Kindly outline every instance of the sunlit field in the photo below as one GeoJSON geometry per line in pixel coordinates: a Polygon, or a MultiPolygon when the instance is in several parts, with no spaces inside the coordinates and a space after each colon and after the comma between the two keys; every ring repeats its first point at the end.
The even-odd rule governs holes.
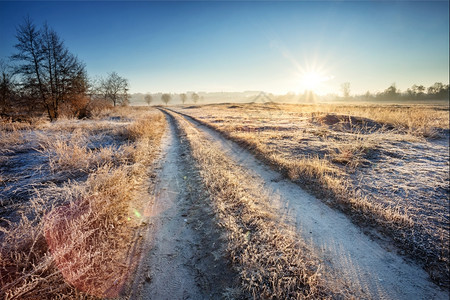
{"type": "MultiPolygon", "coordinates": [[[[192,290],[193,295],[204,297],[204,291],[227,298],[344,298],[382,295],[371,281],[374,276],[395,285],[397,281],[380,266],[356,260],[342,270],[337,266],[348,261],[340,256],[343,250],[324,251],[313,239],[321,238],[340,243],[358,255],[360,239],[376,257],[391,255],[405,257],[425,270],[432,281],[440,286],[448,286],[449,112],[449,105],[315,104],[287,104],[268,102],[154,107],[105,107],[95,110],[87,120],[64,117],[54,122],[35,117],[25,122],[2,121],[1,129],[1,199],[0,224],[2,297],[9,299],[64,298],[142,297],[154,289],[167,293],[166,277],[190,276],[189,261],[194,257],[196,270],[203,276],[201,289],[192,290]],[[302,214],[295,205],[297,197],[322,202],[331,209],[324,215],[324,208],[303,207],[313,219],[312,228],[307,220],[294,221],[302,214]],[[330,236],[326,231],[314,229],[314,218],[321,218],[322,227],[339,217],[340,211],[357,226],[339,222],[333,225],[343,236],[330,236]],[[269,175],[258,169],[261,164],[271,168],[274,175],[269,175]],[[354,242],[345,230],[362,232],[354,242]],[[173,264],[179,265],[163,275],[158,271],[173,264]],[[367,267],[370,271],[363,273],[353,264],[367,267]]],[[[388,269],[392,265],[402,273],[411,271],[397,262],[387,264],[388,269]]],[[[421,289],[425,295],[434,289],[425,284],[421,289]]],[[[396,296],[394,289],[382,291],[396,296]]]]}
{"type": "Polygon", "coordinates": [[[373,228],[390,236],[384,243],[392,243],[401,248],[403,252],[424,263],[426,269],[435,280],[444,282],[448,276],[449,216],[448,212],[449,190],[449,130],[448,105],[370,105],[346,104],[289,105],[272,103],[252,103],[248,104],[229,104],[179,107],[178,111],[208,125],[247,149],[292,180],[316,195],[328,204],[343,211],[356,223],[373,235],[378,236],[373,228]]]}
{"type": "Polygon", "coordinates": [[[163,300],[167,299],[282,300],[323,299],[424,299],[449,300],[450,283],[450,208],[449,1],[22,1],[1,1],[0,11],[0,300],[72,299],[163,300]]]}

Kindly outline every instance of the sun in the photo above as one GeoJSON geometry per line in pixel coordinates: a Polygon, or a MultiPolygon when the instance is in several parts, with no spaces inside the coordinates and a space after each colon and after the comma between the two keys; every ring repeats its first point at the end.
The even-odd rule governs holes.
{"type": "Polygon", "coordinates": [[[322,88],[322,83],[323,83],[329,79],[328,77],[318,72],[314,71],[309,71],[311,72],[306,72],[302,74],[301,81],[302,89],[315,92],[320,92],[321,86],[322,88]]]}

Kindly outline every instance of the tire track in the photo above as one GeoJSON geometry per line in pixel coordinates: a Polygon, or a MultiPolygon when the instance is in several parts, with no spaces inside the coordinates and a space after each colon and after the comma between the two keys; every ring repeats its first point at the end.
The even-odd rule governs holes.
{"type": "Polygon", "coordinates": [[[145,235],[142,259],[135,279],[128,297],[132,299],[205,299],[218,298],[225,289],[231,286],[235,277],[229,269],[225,260],[218,260],[211,248],[220,244],[219,235],[208,210],[207,197],[201,194],[202,188],[195,170],[189,163],[189,153],[176,128],[171,117],[165,114],[169,124],[163,148],[164,155],[151,197],[149,206],[145,212],[145,216],[149,221],[149,227],[145,235]]]}

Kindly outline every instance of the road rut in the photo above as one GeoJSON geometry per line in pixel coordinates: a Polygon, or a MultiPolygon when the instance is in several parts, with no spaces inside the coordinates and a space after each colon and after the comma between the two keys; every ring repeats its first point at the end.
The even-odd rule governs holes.
{"type": "Polygon", "coordinates": [[[157,175],[156,183],[152,189],[151,203],[145,211],[145,216],[149,221],[149,228],[145,234],[142,258],[133,284],[130,299],[206,299],[219,298],[226,288],[231,287],[236,277],[232,272],[228,263],[225,259],[217,259],[212,248],[222,248],[219,231],[216,227],[209,208],[207,195],[202,194],[203,189],[195,169],[191,164],[186,144],[180,136],[171,118],[167,116],[169,124],[163,147],[164,156],[161,163],[161,168],[157,175]]]}

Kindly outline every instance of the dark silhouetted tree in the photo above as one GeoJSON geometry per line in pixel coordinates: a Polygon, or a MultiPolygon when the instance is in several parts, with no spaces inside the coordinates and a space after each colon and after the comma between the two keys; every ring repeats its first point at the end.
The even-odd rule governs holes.
{"type": "Polygon", "coordinates": [[[415,98],[416,95],[413,89],[412,88],[408,88],[406,91],[406,94],[405,94],[407,98],[411,99],[415,98]]]}
{"type": "Polygon", "coordinates": [[[381,97],[385,99],[396,99],[400,94],[398,89],[397,88],[395,83],[392,83],[382,94],[381,92],[381,97]]]}
{"type": "Polygon", "coordinates": [[[185,103],[187,99],[187,95],[185,93],[181,93],[183,94],[180,94],[180,97],[182,104],[186,104],[185,103]]]}
{"type": "Polygon", "coordinates": [[[200,97],[199,96],[197,93],[192,93],[191,98],[194,103],[197,103],[200,97]]]}
{"type": "Polygon", "coordinates": [[[167,105],[168,103],[168,101],[169,103],[171,99],[171,95],[166,93],[165,93],[161,95],[161,100],[167,105]]]}
{"type": "Polygon", "coordinates": [[[146,103],[150,106],[151,103],[153,99],[152,95],[150,95],[149,93],[145,95],[144,99],[146,103]]]}
{"type": "Polygon", "coordinates": [[[70,53],[57,33],[45,24],[42,29],[38,29],[29,18],[26,18],[23,24],[19,25],[16,35],[18,42],[15,47],[18,52],[12,56],[12,60],[17,63],[15,70],[20,77],[20,84],[22,88],[29,96],[30,101],[36,101],[46,110],[51,121],[56,120],[59,115],[59,111],[61,103],[72,101],[80,97],[80,94],[85,94],[88,87],[86,74],[84,65],[79,61],[77,57],[70,53]]]}
{"type": "Polygon", "coordinates": [[[431,95],[435,95],[440,93],[444,87],[443,83],[437,82],[435,84],[427,88],[427,94],[431,95]]]}
{"type": "Polygon", "coordinates": [[[128,80],[120,76],[115,72],[111,72],[113,73],[109,73],[106,79],[102,79],[100,85],[100,90],[105,99],[112,102],[114,106],[121,105],[129,105],[128,85],[129,87],[128,80]]]}
{"type": "Polygon", "coordinates": [[[423,85],[419,85],[418,87],[417,85],[417,94],[420,98],[421,97],[423,96],[425,91],[425,87],[423,85]]]}
{"type": "Polygon", "coordinates": [[[13,79],[13,73],[9,65],[4,61],[0,59],[0,116],[8,116],[10,111],[12,107],[13,102],[15,93],[15,85],[13,79]]]}

